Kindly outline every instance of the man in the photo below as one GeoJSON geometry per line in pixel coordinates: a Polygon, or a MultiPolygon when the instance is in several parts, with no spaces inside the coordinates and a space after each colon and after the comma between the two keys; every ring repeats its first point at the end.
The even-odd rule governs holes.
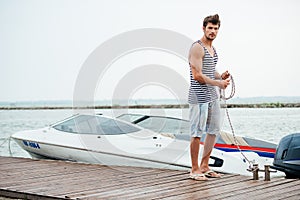
{"type": "Polygon", "coordinates": [[[208,177],[212,177],[219,178],[221,175],[211,170],[210,169],[208,164],[211,152],[215,143],[216,137],[220,132],[221,125],[219,97],[217,90],[217,88],[225,89],[230,83],[228,70],[221,75],[217,72],[215,68],[218,60],[218,56],[215,49],[212,45],[213,40],[216,38],[220,25],[219,15],[215,15],[206,17],[203,22],[203,30],[204,34],[202,38],[193,44],[190,50],[189,56],[190,72],[190,80],[189,99],[191,131],[190,153],[191,157],[192,167],[190,174],[190,178],[197,180],[208,180],[208,177]],[[198,159],[200,144],[200,139],[204,132],[206,134],[202,158],[200,165],[198,163],[198,159]]]}

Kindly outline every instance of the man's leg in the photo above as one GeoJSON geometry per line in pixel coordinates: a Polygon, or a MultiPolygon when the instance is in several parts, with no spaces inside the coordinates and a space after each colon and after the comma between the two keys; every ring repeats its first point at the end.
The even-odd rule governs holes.
{"type": "Polygon", "coordinates": [[[200,144],[200,140],[202,133],[204,129],[202,127],[203,123],[205,126],[206,122],[206,118],[205,117],[205,122],[202,121],[200,117],[201,113],[201,105],[197,104],[198,105],[190,105],[190,113],[191,133],[190,150],[190,154],[192,166],[190,177],[191,178],[195,180],[206,180],[208,179],[204,176],[199,167],[199,161],[198,163],[199,156],[200,144]]]}
{"type": "Polygon", "coordinates": [[[190,153],[192,165],[191,173],[201,173],[201,171],[200,171],[198,162],[199,156],[200,140],[200,138],[198,137],[193,137],[191,138],[190,147],[190,153]]]}
{"type": "Polygon", "coordinates": [[[205,140],[203,153],[201,163],[199,168],[202,173],[207,173],[206,176],[211,177],[218,178],[222,175],[215,172],[210,170],[209,165],[209,159],[212,152],[212,150],[214,146],[216,138],[216,135],[212,134],[206,134],[206,136],[205,140]]]}
{"type": "Polygon", "coordinates": [[[191,159],[192,163],[192,167],[190,175],[190,179],[191,178],[198,181],[205,181],[209,179],[202,173],[202,172],[199,167],[198,160],[200,145],[200,137],[193,137],[191,138],[190,149],[191,159]]]}
{"type": "MultiPolygon", "coordinates": [[[[216,135],[219,135],[221,127],[221,118],[220,105],[218,100],[215,101],[210,103],[209,104],[208,110],[207,127],[207,132],[204,144],[204,148],[201,162],[200,165],[200,169],[202,173],[210,171],[208,163],[209,163],[209,159],[216,141],[216,135]]],[[[212,177],[220,177],[220,174],[214,173],[216,172],[211,172],[209,175],[212,177]]]]}
{"type": "Polygon", "coordinates": [[[209,164],[208,166],[210,156],[215,143],[216,135],[210,134],[206,134],[204,145],[204,148],[202,158],[200,165],[200,168],[201,172],[205,172],[209,170],[209,164]]]}

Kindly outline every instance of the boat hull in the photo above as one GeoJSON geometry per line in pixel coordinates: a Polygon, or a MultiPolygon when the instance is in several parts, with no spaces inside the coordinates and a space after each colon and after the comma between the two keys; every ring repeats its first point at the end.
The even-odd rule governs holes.
{"type": "MultiPolygon", "coordinates": [[[[137,133],[136,135],[106,136],[65,134],[51,128],[27,132],[21,132],[13,135],[14,140],[25,150],[35,157],[45,157],[53,159],[57,159],[80,162],[103,164],[111,166],[133,166],[144,167],[163,168],[180,170],[184,169],[187,170],[191,168],[190,161],[189,142],[184,140],[178,140],[169,136],[159,135],[147,135],[144,137],[137,137],[137,133]]],[[[223,173],[231,173],[252,176],[251,172],[247,171],[249,164],[240,152],[228,152],[214,148],[209,161],[210,167],[214,170],[223,173]]],[[[244,152],[248,159],[262,166],[266,164],[270,165],[274,159],[259,156],[256,152],[244,152]]],[[[199,155],[202,155],[203,145],[200,145],[200,151],[199,155]]],[[[200,163],[201,157],[198,158],[200,163]]]]}

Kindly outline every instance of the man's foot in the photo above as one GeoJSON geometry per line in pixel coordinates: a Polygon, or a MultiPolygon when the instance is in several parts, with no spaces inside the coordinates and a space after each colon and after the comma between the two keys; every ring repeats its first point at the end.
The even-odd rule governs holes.
{"type": "Polygon", "coordinates": [[[207,170],[209,171],[203,172],[203,173],[206,177],[211,178],[221,178],[221,174],[215,172],[211,170],[207,170]]]}
{"type": "Polygon", "coordinates": [[[189,178],[197,181],[207,181],[208,179],[204,174],[192,173],[190,173],[189,178]]]}

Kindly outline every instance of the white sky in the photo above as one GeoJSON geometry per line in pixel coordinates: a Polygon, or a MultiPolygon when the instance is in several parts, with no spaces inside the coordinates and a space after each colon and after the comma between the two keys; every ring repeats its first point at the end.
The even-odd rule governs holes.
{"type": "MultiPolygon", "coordinates": [[[[203,18],[208,15],[218,13],[221,18],[221,28],[218,36],[214,43],[219,55],[219,68],[224,69],[229,69],[234,76],[237,89],[237,96],[242,97],[267,96],[300,96],[300,60],[299,56],[300,34],[300,1],[294,0],[283,1],[279,0],[253,0],[249,1],[231,0],[222,1],[180,0],[153,0],[149,1],[137,0],[101,0],[97,1],[61,0],[0,0],[0,101],[45,100],[61,100],[72,99],[77,76],[82,65],[92,51],[107,40],[121,33],[141,28],[158,28],[171,30],[182,34],[194,40],[200,39],[203,33],[201,29],[203,18]]],[[[107,73],[101,81],[109,85],[100,93],[95,90],[95,100],[110,99],[116,84],[126,73],[120,66],[125,65],[139,66],[151,63],[151,59],[147,59],[147,53],[154,56],[156,64],[163,64],[173,68],[188,79],[188,65],[174,56],[162,54],[157,56],[154,52],[144,52],[144,54],[129,55],[117,61],[107,73]]],[[[167,98],[172,96],[171,92],[157,86],[140,87],[131,97],[137,98],[167,98]]]]}

